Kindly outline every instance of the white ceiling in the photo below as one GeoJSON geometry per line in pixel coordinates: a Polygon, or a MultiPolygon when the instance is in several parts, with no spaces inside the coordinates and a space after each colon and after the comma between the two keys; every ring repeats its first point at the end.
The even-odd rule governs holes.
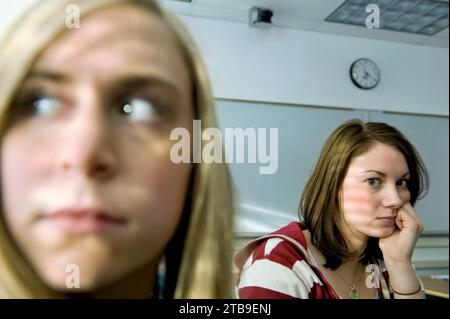
{"type": "MultiPolygon", "coordinates": [[[[249,12],[250,8],[254,6],[270,8],[274,13],[273,22],[274,26],[279,27],[294,28],[319,32],[353,36],[383,40],[416,44],[422,45],[444,47],[449,47],[449,32],[448,28],[433,36],[419,35],[409,33],[392,31],[377,29],[370,29],[358,26],[334,23],[324,21],[326,17],[341,5],[346,0],[194,0],[190,3],[177,0],[162,0],[162,3],[167,7],[181,14],[248,23],[249,12]]],[[[443,0],[447,2],[450,0],[443,0]]]]}

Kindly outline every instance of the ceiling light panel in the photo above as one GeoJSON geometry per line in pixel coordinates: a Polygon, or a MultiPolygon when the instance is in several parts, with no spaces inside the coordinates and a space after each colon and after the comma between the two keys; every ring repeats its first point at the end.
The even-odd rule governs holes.
{"type": "Polygon", "coordinates": [[[343,4],[327,17],[324,21],[355,25],[366,27],[366,19],[373,11],[366,12],[367,5],[376,4],[380,10],[380,29],[428,35],[433,35],[449,27],[449,7],[448,2],[433,0],[346,0],[343,4]]]}

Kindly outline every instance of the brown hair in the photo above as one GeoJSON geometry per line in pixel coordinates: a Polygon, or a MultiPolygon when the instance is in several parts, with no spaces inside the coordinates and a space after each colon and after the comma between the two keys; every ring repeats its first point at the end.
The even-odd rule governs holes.
{"type": "MultiPolygon", "coordinates": [[[[414,207],[415,201],[425,194],[428,188],[428,174],[421,158],[414,146],[399,130],[387,124],[371,122],[365,123],[354,118],[342,124],[330,135],[323,147],[319,158],[302,194],[298,212],[303,218],[305,227],[310,231],[312,243],[319,249],[326,259],[325,268],[337,269],[343,261],[356,257],[349,250],[341,231],[343,222],[339,194],[350,163],[352,159],[366,152],[376,143],[382,143],[392,146],[403,154],[407,162],[410,174],[408,185],[411,197],[410,202],[414,207]]],[[[378,246],[378,238],[370,238],[361,259],[364,263],[373,258],[382,258],[382,254],[378,246]]]]}

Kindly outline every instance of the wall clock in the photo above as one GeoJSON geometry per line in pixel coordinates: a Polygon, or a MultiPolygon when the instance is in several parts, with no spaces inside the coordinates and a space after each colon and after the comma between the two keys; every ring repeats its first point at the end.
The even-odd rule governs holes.
{"type": "Polygon", "coordinates": [[[365,58],[361,58],[352,63],[350,70],[350,76],[353,83],[359,88],[369,90],[367,89],[372,89],[376,87],[379,83],[380,79],[380,72],[378,67],[376,63],[369,59],[365,58]]]}

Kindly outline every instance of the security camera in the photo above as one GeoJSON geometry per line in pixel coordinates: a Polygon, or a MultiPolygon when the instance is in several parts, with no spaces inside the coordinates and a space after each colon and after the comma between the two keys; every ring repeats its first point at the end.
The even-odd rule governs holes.
{"type": "Polygon", "coordinates": [[[270,9],[257,7],[253,7],[250,9],[249,22],[250,26],[253,27],[268,27],[273,24],[272,23],[273,11],[270,9]]]}

